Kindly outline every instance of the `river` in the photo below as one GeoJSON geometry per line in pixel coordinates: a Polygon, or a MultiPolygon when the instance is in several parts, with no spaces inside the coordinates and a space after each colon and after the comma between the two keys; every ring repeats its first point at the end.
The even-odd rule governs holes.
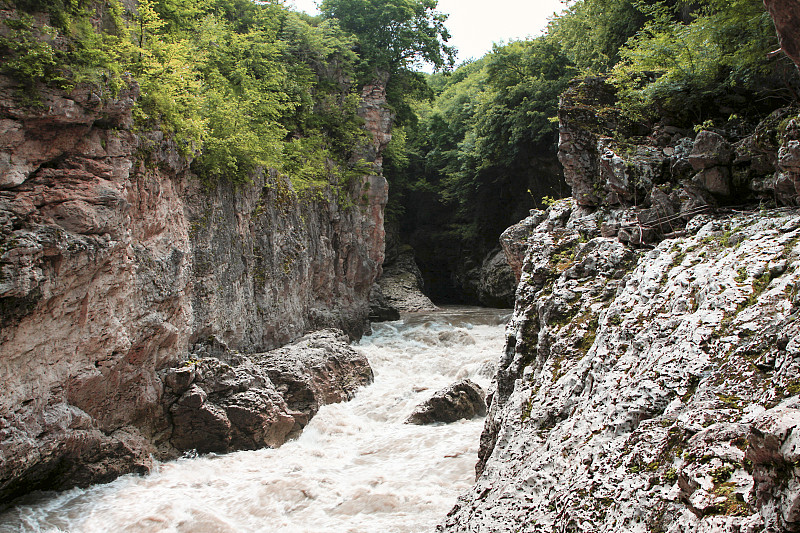
{"type": "Polygon", "coordinates": [[[465,420],[447,425],[417,426],[403,423],[418,403],[458,379],[468,378],[487,388],[504,343],[504,327],[511,311],[449,306],[435,313],[410,315],[399,321],[373,325],[373,334],[362,339],[356,348],[367,356],[375,372],[375,383],[361,390],[351,402],[322,407],[299,438],[279,448],[188,458],[162,464],[148,476],[128,475],[108,484],[59,493],[35,495],[0,516],[0,533],[25,532],[105,533],[110,532],[151,533],[171,532],[182,533],[303,532],[315,533],[420,532],[433,530],[456,501],[457,496],[472,485],[482,419],[465,420]]]}

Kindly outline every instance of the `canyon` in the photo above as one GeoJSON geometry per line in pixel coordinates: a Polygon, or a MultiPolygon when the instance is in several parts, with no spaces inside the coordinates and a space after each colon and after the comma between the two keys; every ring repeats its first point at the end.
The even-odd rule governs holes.
{"type": "MultiPolygon", "coordinates": [[[[501,305],[513,296],[515,306],[495,368],[477,359],[468,370],[448,369],[447,378],[493,376],[476,465],[476,480],[437,527],[442,532],[548,531],[749,532],[800,531],[800,478],[797,431],[800,421],[800,295],[800,113],[795,105],[782,106],[756,121],[729,128],[699,125],[696,131],[673,125],[667,117],[655,124],[634,123],[620,110],[617,91],[604,75],[575,78],[561,96],[558,113],[558,162],[547,167],[548,181],[564,178],[571,196],[548,203],[501,234],[502,253],[487,247],[484,262],[464,264],[456,284],[481,302],[501,305]]],[[[422,292],[426,282],[410,248],[387,251],[384,212],[389,192],[382,170],[383,154],[392,138],[393,115],[381,76],[361,88],[358,112],[368,136],[356,155],[371,169],[341,188],[300,189],[278,172],[260,168],[247,183],[207,182],[192,172],[192,157],[167,132],[136,128],[133,108],[142,95],[133,78],[112,98],[86,83],[68,92],[42,86],[40,106],[23,105],[13,80],[0,75],[0,383],[0,507],[35,490],[61,490],[108,482],[127,473],[148,474],[164,461],[191,456],[278,447],[299,435],[324,405],[346,401],[375,379],[368,359],[350,345],[370,331],[370,322],[436,308],[422,292]]],[[[796,7],[790,2],[765,0],[786,54],[797,64],[796,7]]],[[[462,381],[468,392],[444,388],[436,400],[471,396],[464,416],[482,415],[482,387],[462,381]]],[[[426,325],[416,342],[458,351],[471,334],[455,339],[426,325]]],[[[419,251],[431,265],[463,263],[461,256],[439,257],[433,247],[419,251]]],[[[424,411],[414,421],[433,422],[424,411]]]]}

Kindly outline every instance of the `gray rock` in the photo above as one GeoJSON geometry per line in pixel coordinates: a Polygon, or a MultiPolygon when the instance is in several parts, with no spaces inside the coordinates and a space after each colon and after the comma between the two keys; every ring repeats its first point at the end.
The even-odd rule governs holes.
{"type": "Polygon", "coordinates": [[[428,400],[416,408],[405,423],[421,425],[439,422],[450,423],[462,419],[470,419],[476,416],[482,416],[486,415],[485,393],[477,384],[465,379],[437,392],[428,400]]]}
{"type": "Polygon", "coordinates": [[[505,350],[500,356],[479,453],[478,477],[474,488],[461,499],[439,527],[439,531],[535,531],[544,523],[547,531],[568,530],[577,523],[592,531],[796,531],[800,525],[800,471],[795,467],[800,448],[795,438],[800,422],[800,333],[795,285],[799,276],[800,213],[777,209],[765,215],[699,216],[687,226],[688,235],[664,241],[645,253],[632,250],[615,239],[596,238],[584,243],[570,234],[571,221],[549,227],[543,222],[531,236],[505,350]]]}
{"type": "Polygon", "coordinates": [[[315,415],[321,406],[332,403],[336,403],[352,399],[357,390],[371,383],[374,377],[373,372],[366,358],[351,347],[348,338],[339,330],[324,330],[307,335],[289,345],[267,353],[251,355],[257,364],[266,372],[292,411],[303,413],[308,420],[315,415]]]}
{"type": "Polygon", "coordinates": [[[705,130],[699,133],[695,139],[692,151],[688,158],[689,162],[695,170],[701,170],[717,166],[726,166],[732,164],[734,157],[734,149],[720,134],[705,130]]]}
{"type": "Polygon", "coordinates": [[[478,288],[478,296],[481,304],[492,307],[507,308],[513,307],[515,290],[517,285],[517,280],[512,267],[508,264],[505,253],[501,250],[496,250],[487,255],[481,267],[478,288]]]}
{"type": "Polygon", "coordinates": [[[371,322],[393,321],[400,319],[400,314],[398,310],[392,306],[384,295],[380,285],[375,283],[370,292],[370,311],[369,318],[371,322]]]}
{"type": "MultiPolygon", "coordinates": [[[[234,367],[214,358],[205,358],[198,361],[192,361],[180,369],[171,370],[168,374],[174,376],[190,371],[193,375],[192,384],[182,393],[178,390],[169,391],[165,398],[169,403],[171,391],[180,395],[169,408],[173,427],[170,443],[179,451],[195,450],[200,453],[215,452],[221,453],[239,449],[252,449],[277,446],[283,443],[295,427],[296,422],[289,412],[283,397],[277,391],[264,370],[247,359],[234,367]]],[[[176,381],[168,377],[166,381],[176,381]]]]}
{"type": "Polygon", "coordinates": [[[500,241],[501,245],[506,257],[507,262],[511,268],[518,283],[521,276],[522,266],[528,246],[527,240],[532,234],[534,230],[545,218],[545,212],[540,210],[532,210],[531,215],[520,222],[508,228],[501,234],[500,241]]]}
{"type": "Polygon", "coordinates": [[[168,386],[165,396],[172,422],[171,446],[180,451],[218,452],[278,446],[300,431],[323,405],[345,401],[353,397],[357,389],[372,382],[373,376],[368,360],[348,346],[349,339],[339,330],[325,330],[310,334],[287,346],[270,352],[245,356],[230,352],[223,357],[228,363],[214,357],[193,358],[180,367],[167,370],[163,380],[168,386]]]}
{"type": "Polygon", "coordinates": [[[726,167],[718,167],[706,168],[702,170],[693,178],[693,182],[712,194],[723,196],[729,196],[731,193],[731,176],[730,169],[726,167]]]}
{"type": "Polygon", "coordinates": [[[414,259],[413,249],[409,248],[400,252],[396,260],[385,268],[382,276],[378,281],[381,290],[389,306],[400,312],[412,312],[429,311],[437,309],[433,302],[422,292],[423,282],[422,276],[414,259]]]}

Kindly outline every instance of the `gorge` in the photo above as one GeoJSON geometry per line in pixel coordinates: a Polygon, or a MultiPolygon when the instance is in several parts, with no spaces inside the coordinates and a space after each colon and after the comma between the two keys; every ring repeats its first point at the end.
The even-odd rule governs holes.
{"type": "MultiPolygon", "coordinates": [[[[643,12],[627,1],[631,25],[610,36],[615,52],[584,55],[571,39],[585,31],[580,17],[622,16],[602,0],[579,1],[541,37],[497,47],[492,54],[444,75],[423,76],[375,44],[343,10],[348,2],[324,1],[322,19],[304,18],[279,5],[219,1],[200,14],[176,2],[115,3],[122,14],[93,5],[85,22],[92,31],[139,20],[138,48],[96,46],[105,53],[129,54],[125,71],[106,70],[106,82],[77,79],[84,65],[79,13],[66,24],[34,2],[4,5],[1,47],[8,58],[21,53],[9,41],[34,38],[73,63],[26,86],[20,66],[6,66],[0,75],[0,433],[0,507],[0,531],[104,531],[121,524],[130,531],[259,531],[266,522],[288,531],[698,531],[800,531],[800,477],[795,430],[800,422],[800,333],[797,329],[800,225],[800,126],[796,10],[792,2],[683,5],[643,12]],[[638,72],[652,51],[677,41],[709,43],[704,31],[728,31],[738,23],[776,38],[785,53],[759,71],[766,55],[720,51],[731,72],[749,73],[733,82],[702,76],[685,90],[684,69],[638,72]],[[417,404],[465,377],[488,390],[486,416],[433,427],[405,424],[417,404]],[[200,58],[196,72],[175,64],[154,76],[155,64],[190,53],[169,47],[177,42],[200,58]],[[434,306],[453,302],[515,307],[512,316],[507,311],[434,306]],[[234,109],[263,109],[263,123],[229,114],[234,109]],[[127,503],[150,498],[172,502],[152,510],[127,503]],[[157,89],[165,79],[173,92],[163,101],[157,89]],[[298,90],[280,94],[270,77],[298,90]],[[204,124],[205,134],[193,138],[193,121],[204,124]],[[185,106],[175,116],[166,101],[185,106]]],[[[448,63],[440,16],[426,7],[417,17],[437,27],[435,62],[448,63]]],[[[435,53],[423,46],[412,52],[425,59],[435,53]]]]}

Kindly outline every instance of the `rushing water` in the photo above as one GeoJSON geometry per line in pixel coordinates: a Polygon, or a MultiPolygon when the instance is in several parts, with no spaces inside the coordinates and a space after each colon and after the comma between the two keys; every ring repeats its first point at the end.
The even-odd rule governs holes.
{"type": "Polygon", "coordinates": [[[409,316],[401,321],[374,325],[374,334],[364,338],[356,348],[367,356],[375,372],[375,382],[349,402],[323,407],[298,439],[276,449],[213,455],[161,464],[157,472],[146,476],[126,476],[108,484],[35,498],[0,515],[0,532],[179,532],[184,533],[299,532],[415,532],[432,530],[472,481],[482,420],[476,419],[446,425],[418,426],[403,424],[413,408],[436,391],[465,376],[485,387],[489,384],[493,364],[502,348],[507,311],[449,307],[435,313],[409,316]]]}

